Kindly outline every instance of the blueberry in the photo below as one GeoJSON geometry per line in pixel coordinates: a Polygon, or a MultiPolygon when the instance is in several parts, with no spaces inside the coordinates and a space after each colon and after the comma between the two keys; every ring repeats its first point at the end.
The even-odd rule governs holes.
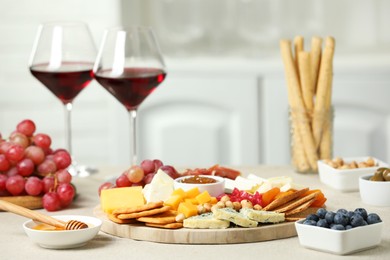
{"type": "Polygon", "coordinates": [[[377,223],[382,222],[382,221],[379,216],[375,213],[370,213],[369,215],[368,213],[367,219],[367,223],[369,224],[373,224],[377,223]]]}
{"type": "Polygon", "coordinates": [[[306,220],[313,220],[317,222],[319,219],[319,217],[315,214],[309,214],[306,218],[306,220]]]}
{"type": "Polygon", "coordinates": [[[313,220],[305,220],[303,223],[303,224],[308,225],[316,226],[317,224],[317,222],[313,220]]]}
{"type": "Polygon", "coordinates": [[[317,223],[317,225],[318,227],[329,228],[329,225],[325,219],[320,219],[317,223]]]}
{"type": "Polygon", "coordinates": [[[349,219],[347,215],[348,214],[346,214],[339,212],[335,214],[334,218],[334,222],[335,224],[339,224],[343,226],[344,226],[348,225],[349,221],[349,219]]]}
{"type": "Polygon", "coordinates": [[[353,228],[353,226],[349,225],[348,225],[344,227],[346,228],[344,229],[348,230],[353,228]]]}
{"type": "Polygon", "coordinates": [[[349,212],[345,209],[338,209],[336,213],[341,213],[346,214],[349,212]]]}
{"type": "Polygon", "coordinates": [[[366,219],[367,221],[367,215],[368,217],[367,211],[363,208],[356,208],[354,212],[361,215],[365,221],[366,219]]]}
{"type": "Polygon", "coordinates": [[[325,208],[319,208],[316,213],[318,217],[324,219],[325,217],[325,213],[326,215],[327,211],[325,208]]]}
{"type": "Polygon", "coordinates": [[[325,218],[328,223],[328,224],[332,224],[334,220],[335,213],[331,211],[329,211],[325,214],[325,218]]]}
{"type": "Polygon", "coordinates": [[[345,230],[345,227],[343,225],[339,224],[336,224],[332,226],[331,229],[336,230],[345,230]]]}
{"type": "Polygon", "coordinates": [[[347,215],[350,219],[355,213],[354,211],[348,211],[347,215]]]}
{"type": "Polygon", "coordinates": [[[360,214],[356,213],[350,218],[350,225],[354,227],[363,226],[364,224],[364,220],[362,216],[360,214]]]}

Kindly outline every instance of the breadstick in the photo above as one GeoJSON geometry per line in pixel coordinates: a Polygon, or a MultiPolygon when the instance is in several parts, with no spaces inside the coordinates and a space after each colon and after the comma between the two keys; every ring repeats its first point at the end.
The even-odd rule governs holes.
{"type": "Polygon", "coordinates": [[[291,115],[290,114],[291,118],[292,132],[291,131],[292,141],[292,145],[293,149],[291,151],[292,160],[293,164],[298,171],[301,172],[308,172],[310,169],[310,165],[308,164],[303,145],[302,140],[299,133],[298,124],[297,120],[293,120],[293,116],[291,115]]]}
{"type": "Polygon", "coordinates": [[[313,108],[313,102],[314,92],[313,83],[311,75],[311,66],[310,53],[308,52],[302,51],[298,53],[298,61],[300,78],[303,98],[307,113],[308,111],[309,115],[311,115],[313,108]]]}
{"type": "Polygon", "coordinates": [[[295,36],[293,45],[294,43],[295,64],[298,75],[298,79],[300,75],[299,71],[298,60],[298,56],[299,52],[304,51],[304,38],[301,36],[295,36]]]}
{"type": "Polygon", "coordinates": [[[288,40],[281,40],[280,43],[281,54],[285,68],[290,106],[291,111],[293,116],[293,120],[295,120],[296,111],[301,115],[297,117],[299,120],[297,123],[299,133],[301,137],[305,152],[309,162],[311,168],[316,171],[317,169],[317,163],[318,157],[316,151],[315,145],[308,118],[307,113],[305,113],[305,107],[304,105],[297,72],[295,66],[291,50],[291,42],[288,40]]]}
{"type": "Polygon", "coordinates": [[[316,149],[318,148],[320,143],[323,131],[324,118],[328,105],[330,106],[331,87],[332,81],[332,67],[334,51],[335,44],[333,37],[327,37],[324,51],[322,56],[318,80],[316,96],[316,101],[314,107],[313,119],[312,123],[313,135],[315,142],[316,149]]]}
{"type": "Polygon", "coordinates": [[[314,93],[316,92],[316,88],[317,84],[319,70],[321,59],[322,42],[322,38],[315,36],[316,37],[312,37],[311,46],[310,59],[311,57],[311,73],[313,84],[314,93]]]}

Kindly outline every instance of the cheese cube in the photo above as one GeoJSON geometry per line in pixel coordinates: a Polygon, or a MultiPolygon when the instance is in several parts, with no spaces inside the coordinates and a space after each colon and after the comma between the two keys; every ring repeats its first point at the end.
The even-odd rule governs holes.
{"type": "Polygon", "coordinates": [[[198,204],[202,204],[207,203],[211,200],[211,196],[209,194],[207,190],[204,191],[195,197],[196,201],[197,199],[198,204]]]}
{"type": "Polygon", "coordinates": [[[173,210],[177,210],[177,209],[179,205],[181,201],[182,203],[183,197],[179,195],[178,195],[171,195],[164,203],[165,205],[170,206],[173,210]]]}
{"type": "Polygon", "coordinates": [[[198,188],[199,187],[195,187],[187,191],[186,192],[186,196],[184,197],[189,198],[195,198],[199,193],[200,195],[200,192],[198,188]]]}
{"type": "Polygon", "coordinates": [[[141,186],[137,186],[133,187],[126,187],[120,188],[106,189],[101,191],[101,195],[100,197],[102,210],[107,213],[112,213],[112,211],[118,208],[124,208],[140,206],[145,204],[144,196],[143,195],[141,186]]]}
{"type": "Polygon", "coordinates": [[[181,202],[179,205],[178,209],[178,213],[182,213],[184,214],[186,218],[197,215],[198,214],[197,207],[197,206],[191,203],[187,202],[181,202]]]}

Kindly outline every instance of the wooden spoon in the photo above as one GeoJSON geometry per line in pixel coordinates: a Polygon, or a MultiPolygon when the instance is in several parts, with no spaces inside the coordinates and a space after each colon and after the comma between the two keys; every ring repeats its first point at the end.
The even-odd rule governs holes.
{"type": "Polygon", "coordinates": [[[66,230],[75,230],[88,228],[88,225],[80,221],[75,220],[71,220],[66,222],[54,218],[40,213],[17,205],[0,199],[0,209],[6,211],[10,212],[29,218],[33,220],[39,221],[46,224],[57,227],[58,228],[66,230]]]}

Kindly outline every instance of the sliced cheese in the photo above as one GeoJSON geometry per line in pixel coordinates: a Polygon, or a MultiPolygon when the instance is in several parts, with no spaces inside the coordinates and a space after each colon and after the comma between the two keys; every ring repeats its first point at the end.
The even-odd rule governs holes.
{"type": "Polygon", "coordinates": [[[144,187],[143,192],[145,198],[148,203],[153,202],[164,201],[168,199],[174,190],[174,182],[172,178],[163,171],[162,170],[158,170],[158,171],[151,182],[144,187]]]}
{"type": "Polygon", "coordinates": [[[209,212],[210,213],[205,213],[200,215],[191,217],[183,220],[183,226],[187,228],[198,229],[221,229],[228,228],[230,224],[230,222],[226,220],[221,220],[214,217],[213,213],[209,212]]]}
{"type": "Polygon", "coordinates": [[[284,222],[285,220],[285,215],[284,213],[280,213],[269,211],[256,210],[247,208],[242,208],[240,211],[244,216],[252,220],[256,221],[260,223],[275,223],[284,222]]]}
{"type": "Polygon", "coordinates": [[[249,219],[243,215],[244,214],[238,212],[233,209],[229,208],[218,208],[220,209],[215,209],[213,212],[214,217],[218,219],[225,220],[229,221],[239,226],[244,227],[256,227],[258,224],[258,222],[249,219]]]}
{"type": "Polygon", "coordinates": [[[106,189],[102,190],[100,198],[102,210],[107,213],[112,213],[112,211],[118,208],[124,208],[140,206],[145,204],[145,200],[143,195],[141,186],[136,186],[134,187],[126,187],[120,188],[106,189]]]}

